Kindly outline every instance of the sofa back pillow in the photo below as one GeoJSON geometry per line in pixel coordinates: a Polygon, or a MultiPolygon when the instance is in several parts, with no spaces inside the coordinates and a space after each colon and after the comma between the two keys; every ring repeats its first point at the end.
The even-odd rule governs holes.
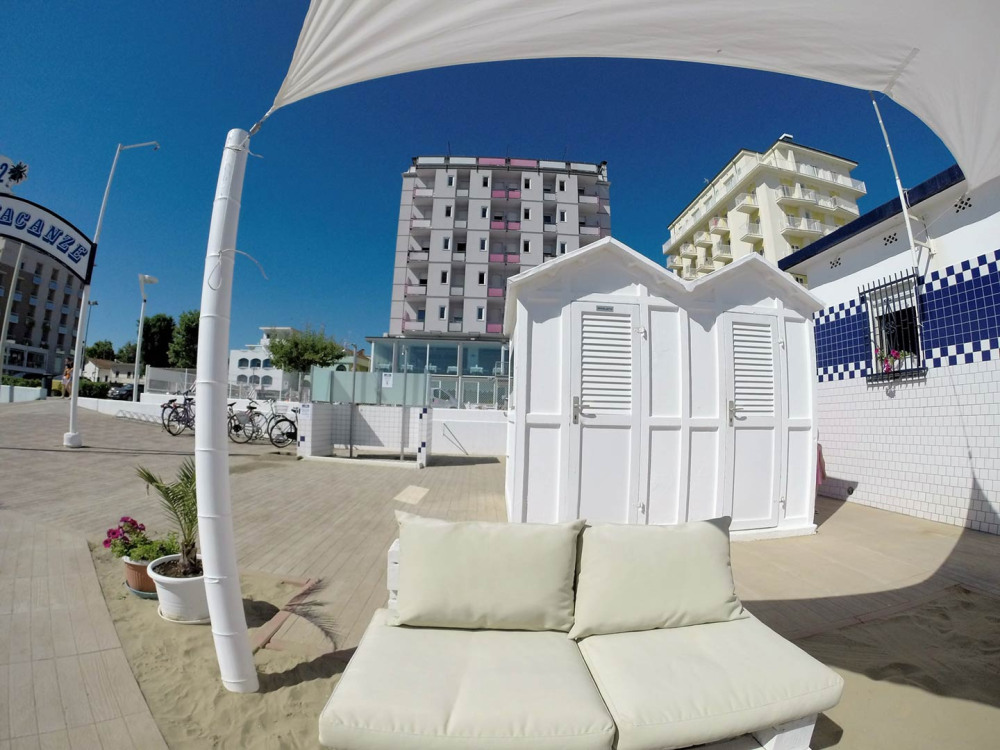
{"type": "Polygon", "coordinates": [[[730,560],[729,517],[674,526],[648,526],[601,524],[586,527],[582,532],[574,624],[569,634],[574,640],[593,635],[678,627],[737,619],[746,616],[735,592],[730,560]]]}
{"type": "Polygon", "coordinates": [[[579,536],[583,521],[559,524],[540,524],[465,522],[450,522],[397,512],[400,529],[399,576],[395,624],[443,628],[568,631],[573,623],[574,601],[573,589],[579,536]]]}

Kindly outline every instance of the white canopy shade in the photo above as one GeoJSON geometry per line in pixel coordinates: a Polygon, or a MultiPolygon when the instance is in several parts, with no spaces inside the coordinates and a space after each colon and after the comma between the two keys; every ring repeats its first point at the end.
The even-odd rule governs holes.
{"type": "Polygon", "coordinates": [[[560,57],[645,58],[710,63],[784,73],[887,94],[926,123],[945,143],[965,173],[971,189],[1000,175],[1000,88],[994,80],[1000,67],[1000,2],[993,0],[694,0],[312,0],[286,77],[270,111],[323,91],[385,76],[424,69],[477,62],[560,57]]]}

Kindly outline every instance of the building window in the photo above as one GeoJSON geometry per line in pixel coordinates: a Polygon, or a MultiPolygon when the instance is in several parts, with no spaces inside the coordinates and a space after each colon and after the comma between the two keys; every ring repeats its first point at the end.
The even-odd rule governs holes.
{"type": "Polygon", "coordinates": [[[486,272],[478,272],[478,284],[481,286],[485,286],[486,282],[486,272]]]}
{"type": "Polygon", "coordinates": [[[262,367],[265,368],[270,368],[272,367],[271,360],[266,358],[262,360],[262,367]]]}
{"type": "Polygon", "coordinates": [[[447,316],[447,310],[446,306],[439,306],[439,320],[445,320],[447,316]]]}
{"type": "Polygon", "coordinates": [[[567,245],[568,244],[564,241],[559,242],[559,247],[560,255],[561,255],[566,253],[567,245]]]}
{"type": "Polygon", "coordinates": [[[485,187],[489,187],[489,177],[487,176],[483,176],[482,179],[482,186],[485,187]]]}
{"type": "Polygon", "coordinates": [[[259,368],[261,365],[261,360],[256,358],[254,358],[250,360],[250,367],[253,368],[259,368]]]}
{"type": "Polygon", "coordinates": [[[531,216],[531,209],[527,207],[526,206],[523,210],[523,220],[530,220],[531,216]]]}
{"type": "Polygon", "coordinates": [[[562,222],[566,222],[566,211],[560,209],[559,214],[559,221],[562,222]]]}
{"type": "Polygon", "coordinates": [[[530,240],[524,240],[523,243],[523,252],[526,253],[530,253],[531,247],[531,245],[530,240]]]}
{"type": "Polygon", "coordinates": [[[477,318],[476,316],[477,321],[485,321],[485,308],[479,305],[477,308],[477,318]]]}
{"type": "Polygon", "coordinates": [[[485,218],[484,219],[488,217],[488,207],[484,205],[484,206],[481,207],[481,218],[485,218]]]}
{"type": "Polygon", "coordinates": [[[454,184],[454,176],[452,175],[447,175],[447,186],[451,188],[454,184]]]}
{"type": "Polygon", "coordinates": [[[486,251],[487,249],[487,239],[485,238],[480,238],[480,250],[482,251],[486,251]]]}
{"type": "Polygon", "coordinates": [[[450,248],[450,237],[444,237],[442,242],[442,246],[444,250],[449,250],[450,248]]]}
{"type": "Polygon", "coordinates": [[[452,206],[450,205],[446,205],[445,208],[445,217],[449,219],[452,215],[452,206]]]}
{"type": "Polygon", "coordinates": [[[920,305],[917,290],[918,278],[915,272],[897,274],[875,282],[859,289],[859,297],[863,307],[867,310],[869,342],[868,353],[868,380],[894,379],[906,375],[921,374],[925,372],[920,334],[920,305]]]}
{"type": "Polygon", "coordinates": [[[416,311],[417,318],[417,322],[424,322],[425,318],[425,312],[424,308],[416,311]]]}
{"type": "Polygon", "coordinates": [[[441,284],[447,284],[448,282],[448,271],[441,271],[441,272],[440,276],[441,284]]]}
{"type": "Polygon", "coordinates": [[[560,192],[565,191],[566,187],[566,183],[565,180],[560,179],[558,182],[558,189],[560,192]]]}
{"type": "Polygon", "coordinates": [[[238,367],[241,368],[247,368],[249,365],[249,360],[246,358],[240,358],[238,361],[238,367]]]}
{"type": "Polygon", "coordinates": [[[530,190],[531,188],[531,178],[524,178],[523,185],[523,189],[526,190],[530,190]]]}

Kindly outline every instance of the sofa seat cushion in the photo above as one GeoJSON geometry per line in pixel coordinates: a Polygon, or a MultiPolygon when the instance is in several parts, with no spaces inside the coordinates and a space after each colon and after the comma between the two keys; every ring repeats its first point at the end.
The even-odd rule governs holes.
{"type": "Polygon", "coordinates": [[[618,750],[682,748],[734,737],[828,710],[838,703],[843,689],[843,678],[750,616],[744,619],[677,628],[594,636],[579,641],[580,649],[619,730],[618,750]]]}
{"type": "Polygon", "coordinates": [[[576,644],[562,632],[451,630],[387,625],[388,612],[379,609],[319,718],[319,737],[323,746],[346,749],[390,748],[404,750],[411,748],[533,748],[559,750],[612,748],[615,727],[576,644]]]}

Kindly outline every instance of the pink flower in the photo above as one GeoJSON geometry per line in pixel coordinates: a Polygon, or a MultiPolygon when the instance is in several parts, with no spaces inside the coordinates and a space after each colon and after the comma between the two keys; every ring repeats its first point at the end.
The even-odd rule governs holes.
{"type": "Polygon", "coordinates": [[[106,538],[103,542],[103,546],[106,548],[110,548],[111,544],[111,540],[106,538]]]}
{"type": "Polygon", "coordinates": [[[899,357],[899,352],[896,350],[892,350],[890,354],[890,356],[894,359],[898,359],[899,357]]]}

